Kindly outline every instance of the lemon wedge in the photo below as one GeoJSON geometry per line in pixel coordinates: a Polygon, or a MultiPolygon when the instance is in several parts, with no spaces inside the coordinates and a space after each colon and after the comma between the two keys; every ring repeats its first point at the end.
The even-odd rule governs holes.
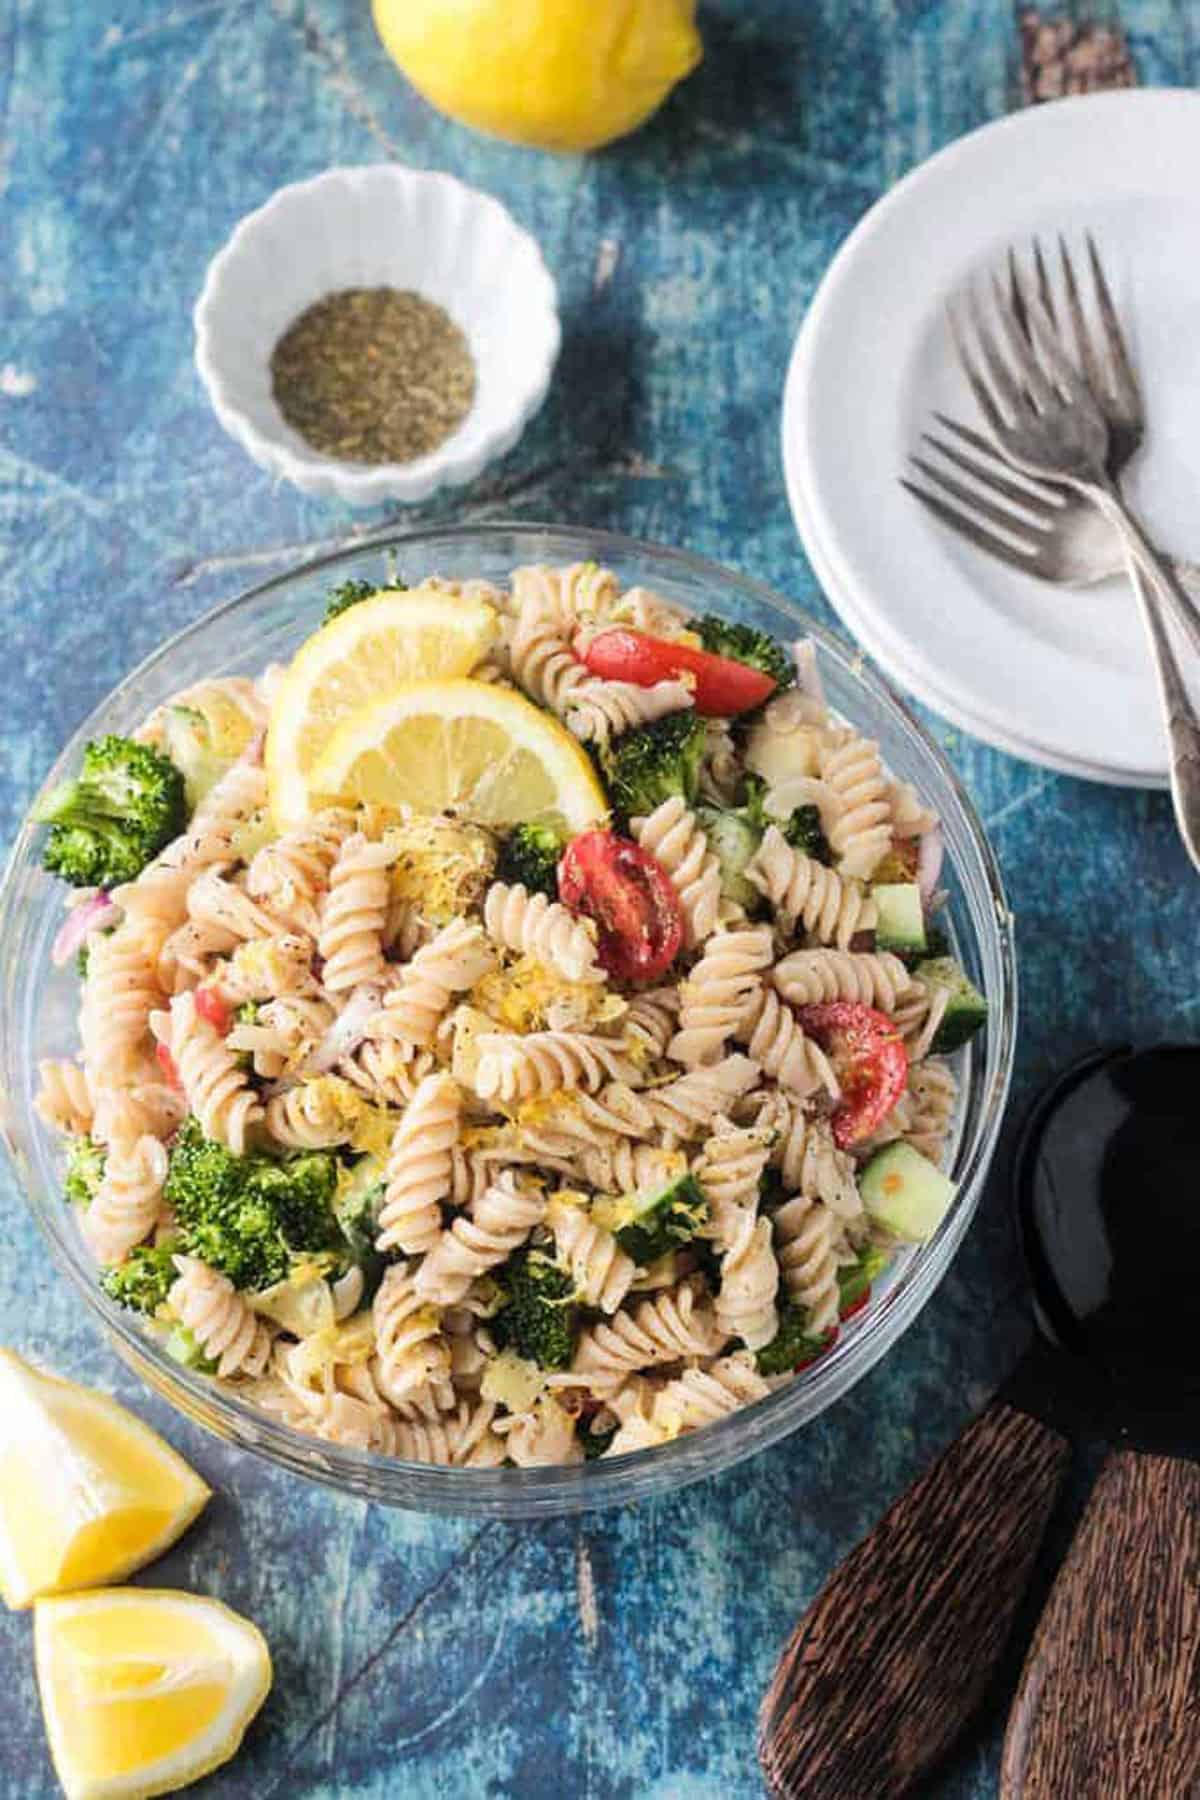
{"type": "Polygon", "coordinates": [[[236,1752],[246,1728],[270,1690],[272,1670],[268,1646],[256,1627],[213,1599],[181,1592],[128,1587],[38,1600],[33,1616],[37,1676],[51,1755],[68,1800],[136,1800],[172,1791],[219,1767],[236,1752]]]}
{"type": "Polygon", "coordinates": [[[10,1351],[0,1351],[0,1594],[10,1608],[26,1607],[37,1597],[121,1579],[159,1555],[182,1534],[207,1502],[211,1491],[182,1458],[149,1427],[110,1398],[34,1369],[10,1351]]]}
{"type": "Polygon", "coordinates": [[[264,756],[272,812],[281,831],[301,823],[311,810],[307,776],[338,723],[352,712],[384,696],[404,682],[464,676],[481,661],[498,634],[497,613],[484,601],[423,584],[408,590],[385,590],[345,610],[303,643],[281,684],[272,705],[264,756]]]}
{"type": "Polygon", "coordinates": [[[426,814],[450,809],[476,823],[503,829],[522,820],[544,822],[575,834],[600,820],[608,810],[605,796],[582,746],[554,717],[511,689],[468,679],[414,683],[344,719],[310,775],[313,793],[352,802],[410,806],[426,814]]]}

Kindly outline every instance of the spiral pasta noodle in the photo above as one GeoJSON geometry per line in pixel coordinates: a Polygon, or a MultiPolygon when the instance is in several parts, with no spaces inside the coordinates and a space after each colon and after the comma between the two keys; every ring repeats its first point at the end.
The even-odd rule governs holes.
{"type": "Polygon", "coordinates": [[[605,617],[618,600],[619,588],[614,573],[593,563],[580,563],[563,568],[529,565],[514,570],[511,579],[511,599],[514,612],[533,611],[536,615],[552,619],[562,628],[567,629],[583,620],[605,617]]]}
{"type": "Polygon", "coordinates": [[[660,987],[634,995],[623,1021],[627,1049],[635,1061],[651,1062],[665,1057],[668,1045],[674,1032],[680,1006],[679,990],[675,987],[660,987]]]}
{"type": "Polygon", "coordinates": [[[743,930],[719,932],[708,940],[698,963],[682,985],[679,1028],[668,1045],[668,1056],[690,1069],[716,1060],[752,1004],[762,994],[762,974],[773,962],[772,938],[768,927],[750,927],[743,930]]]}
{"type": "Polygon", "coordinates": [[[264,1109],[237,1058],[211,1023],[197,1012],[191,991],[173,997],[164,1035],[191,1111],[197,1116],[206,1135],[223,1144],[236,1155],[245,1155],[250,1130],[264,1119],[264,1109]]]}
{"type": "Polygon", "coordinates": [[[83,1219],[83,1235],[97,1262],[107,1266],[122,1263],[130,1251],[150,1235],[158,1219],[162,1202],[162,1190],[167,1171],[167,1153],[158,1138],[146,1135],[131,1143],[112,1144],[107,1157],[103,1177],[83,1219]]]}
{"type": "Polygon", "coordinates": [[[138,1063],[149,1042],[150,1015],[165,999],[156,974],[157,948],[154,932],[128,920],[109,936],[95,939],[89,959],[79,1023],[83,1063],[94,1100],[103,1088],[118,1085],[138,1063]]]}
{"type": "Polygon", "coordinates": [[[869,879],[892,844],[892,812],[877,745],[853,732],[839,734],[843,741],[822,747],[819,759],[819,774],[837,796],[841,810],[829,829],[829,845],[837,857],[839,870],[844,876],[869,879]]]}
{"type": "Polygon", "coordinates": [[[376,1380],[382,1392],[393,1405],[417,1394],[431,1385],[448,1380],[450,1373],[450,1348],[441,1328],[439,1311],[426,1294],[418,1290],[411,1266],[395,1262],[385,1272],[371,1308],[377,1360],[376,1380]]]}
{"type": "Polygon", "coordinates": [[[494,882],[488,890],[484,904],[484,924],[494,942],[506,949],[535,958],[570,982],[601,982],[605,977],[598,964],[595,928],[591,921],[578,916],[543,893],[529,894],[523,885],[494,882]]]}
{"type": "Polygon", "coordinates": [[[342,846],[356,828],[355,814],[347,809],[333,808],[317,813],[303,825],[288,832],[256,852],[247,871],[247,892],[265,904],[277,919],[286,920],[292,930],[316,937],[320,919],[319,901],[342,846]]]}
{"type": "Polygon", "coordinates": [[[771,978],[774,988],[793,1006],[841,1000],[862,1003],[890,1014],[894,1012],[899,999],[911,985],[910,974],[898,957],[889,953],[859,953],[819,948],[792,952],[775,965],[771,978]]]}
{"type": "Polygon", "coordinates": [[[372,843],[359,832],[345,839],[330,871],[329,886],[320,910],[318,949],[324,961],[323,981],[326,989],[338,993],[384,977],[383,935],[388,913],[390,888],[388,871],[395,855],[386,844],[372,843]]]}
{"type": "Polygon", "coordinates": [[[705,1139],[700,1155],[693,1166],[693,1172],[709,1203],[713,1237],[720,1248],[727,1248],[736,1223],[736,1214],[743,1209],[757,1210],[763,1174],[772,1156],[772,1133],[760,1125],[736,1127],[727,1119],[717,1119],[714,1131],[705,1139]]]}
{"type": "Polygon", "coordinates": [[[273,1096],[267,1103],[265,1118],[266,1129],[275,1142],[288,1148],[310,1150],[327,1148],[350,1141],[360,1113],[351,1084],[336,1076],[324,1076],[316,1080],[302,1081],[293,1087],[273,1096]]]}
{"type": "Polygon", "coordinates": [[[615,1313],[611,1320],[601,1320],[583,1332],[577,1345],[571,1372],[573,1377],[582,1379],[597,1394],[618,1388],[632,1372],[689,1358],[713,1357],[726,1339],[711,1304],[700,1297],[694,1284],[683,1283],[629,1309],[615,1313]]]}
{"type": "Polygon", "coordinates": [[[929,1054],[943,1019],[949,998],[949,990],[944,984],[926,981],[917,976],[895,1006],[893,1021],[903,1041],[910,1064],[920,1063],[929,1054]]]}
{"type": "Polygon", "coordinates": [[[468,990],[494,966],[494,954],[479,923],[456,918],[440,929],[401,971],[396,985],[386,994],[382,1007],[368,1029],[374,1039],[388,1038],[408,1047],[410,1051],[430,1047],[455,994],[468,990]]]}
{"type": "Polygon", "coordinates": [[[637,1266],[618,1244],[614,1236],[593,1222],[585,1209],[555,1196],[548,1205],[544,1219],[553,1235],[559,1261],[569,1268],[579,1294],[585,1303],[608,1314],[614,1313],[624,1300],[637,1273],[637,1266]]]}
{"type": "Polygon", "coordinates": [[[760,1349],[774,1338],[780,1325],[775,1303],[781,1272],[773,1247],[771,1220],[756,1217],[752,1211],[744,1212],[721,1261],[720,1280],[715,1303],[715,1319],[726,1337],[737,1337],[751,1350],[760,1349]]]}
{"type": "Polygon", "coordinates": [[[721,879],[719,862],[695,816],[681,796],[675,795],[660,804],[649,816],[631,821],[631,831],[638,844],[662,865],[678,895],[685,921],[685,946],[691,950],[699,946],[715,929],[721,913],[721,879]]]}
{"type": "Polygon", "coordinates": [[[453,1178],[452,1151],[458,1137],[461,1110],[458,1085],[449,1074],[433,1073],[420,1082],[394,1133],[386,1169],[386,1188],[379,1216],[378,1250],[399,1250],[408,1256],[422,1254],[435,1246],[442,1231],[440,1204],[450,1193],[453,1178]]]}
{"type": "Polygon", "coordinates": [[[789,1091],[803,1098],[823,1089],[835,1100],[841,1095],[834,1068],[825,1053],[813,1039],[807,1037],[791,1009],[772,988],[767,988],[756,998],[752,1008],[739,1022],[737,1036],[764,1073],[789,1091]]]}
{"type": "Polygon", "coordinates": [[[775,1211],[773,1223],[780,1276],[790,1298],[806,1310],[809,1328],[815,1336],[831,1329],[837,1324],[839,1308],[838,1250],[841,1228],[834,1211],[821,1202],[799,1193],[775,1211]]]}
{"type": "Polygon", "coordinates": [[[764,1397],[770,1390],[767,1382],[757,1371],[752,1357],[743,1352],[735,1352],[710,1363],[707,1368],[690,1369],[664,1387],[654,1402],[654,1421],[670,1434],[691,1431],[716,1422],[736,1410],[764,1397]]]}
{"type": "Polygon", "coordinates": [[[94,1119],[93,1100],[85,1071],[79,1063],[65,1059],[43,1059],[38,1064],[39,1088],[34,1104],[39,1115],[46,1123],[63,1133],[74,1136],[88,1135],[94,1119]]]}
{"type": "Polygon", "coordinates": [[[847,951],[857,934],[873,930],[877,920],[877,905],[863,888],[789,845],[777,827],[770,826],[745,872],[747,878],[770,903],[783,929],[791,934],[799,923],[821,943],[833,945],[847,951]]]}
{"type": "Polygon", "coordinates": [[[953,1120],[957,1096],[957,1082],[953,1071],[948,1064],[937,1059],[929,1059],[910,1071],[909,1088],[913,1109],[912,1120],[904,1134],[905,1141],[936,1163],[942,1157],[953,1120]]]}
{"type": "Polygon", "coordinates": [[[474,1080],[475,1092],[483,1099],[506,1103],[578,1087],[594,1093],[608,1081],[637,1081],[637,1071],[612,1041],[592,1034],[542,1030],[522,1037],[500,1032],[478,1034],[479,1058],[474,1080]]]}
{"type": "Polygon", "coordinates": [[[571,1464],[583,1461],[583,1449],[575,1433],[575,1420],[551,1393],[540,1396],[529,1413],[509,1415],[496,1421],[493,1429],[503,1433],[507,1456],[517,1467],[530,1467],[571,1464]]]}
{"type": "Polygon", "coordinates": [[[727,1056],[718,1064],[693,1071],[647,1093],[646,1104],[660,1130],[671,1139],[686,1140],[706,1135],[717,1115],[727,1110],[732,1102],[746,1093],[756,1084],[759,1074],[758,1064],[737,1054],[727,1056]]]}
{"type": "Polygon", "coordinates": [[[268,1324],[254,1313],[229,1279],[194,1257],[177,1255],[172,1259],[178,1274],[167,1295],[169,1308],[194,1338],[205,1356],[217,1364],[216,1373],[223,1379],[238,1375],[253,1377],[263,1374],[271,1353],[272,1334],[268,1324]]]}
{"type": "Polygon", "coordinates": [[[801,1106],[790,1104],[780,1095],[784,1103],[779,1110],[779,1131],[772,1153],[772,1163],[778,1168],[784,1191],[823,1201],[839,1218],[856,1218],[863,1210],[852,1158],[836,1146],[827,1120],[806,1114],[801,1106]]]}
{"type": "Polygon", "coordinates": [[[423,1260],[415,1278],[416,1292],[440,1306],[454,1305],[462,1299],[474,1279],[507,1259],[543,1220],[546,1204],[540,1193],[524,1191],[510,1175],[501,1177],[484,1191],[483,1195],[453,1221],[423,1260]]]}

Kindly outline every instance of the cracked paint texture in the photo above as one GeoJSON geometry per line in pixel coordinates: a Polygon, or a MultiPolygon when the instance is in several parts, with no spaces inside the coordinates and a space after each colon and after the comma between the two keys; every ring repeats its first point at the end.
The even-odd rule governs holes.
{"type": "MultiPolygon", "coordinates": [[[[607,526],[690,546],[774,583],[831,620],[788,518],[777,443],[780,389],[794,330],[836,245],[876,196],[930,151],[1019,101],[1016,15],[982,0],[715,0],[700,7],[708,57],[646,131],[595,159],[547,157],[480,139],[438,117],[404,85],[377,44],[365,0],[111,0],[103,9],[56,0],[4,0],[0,7],[0,599],[7,691],[0,719],[0,842],[7,842],[63,736],[134,661],[199,612],[296,559],[388,522],[526,516],[607,526]],[[410,510],[356,515],[270,483],[219,430],[192,370],[190,312],[208,261],[239,218],[280,186],[332,165],[390,158],[450,171],[498,196],[538,238],[560,286],[565,348],[548,403],[516,451],[467,491],[410,510]]],[[[747,1800],[761,1791],[752,1749],[756,1707],[783,1638],[827,1572],[1004,1375],[1028,1330],[1002,1193],[993,1191],[940,1291],[896,1350],[814,1427],[735,1471],[657,1503],[530,1528],[445,1522],[372,1509],[258,1466],[175,1417],[119,1366],[48,1266],[8,1172],[0,1176],[0,1336],[18,1350],[130,1400],[192,1458],[218,1492],[205,1518],[146,1579],[215,1593],[262,1624],[275,1654],[276,1686],[238,1761],[195,1791],[218,1800],[249,1794],[301,1800],[514,1796],[527,1800],[747,1800]]],[[[1044,773],[997,753],[930,718],[993,832],[1018,921],[1024,1012],[1013,1108],[1057,1067],[1099,1039],[1186,1036],[1200,1023],[1198,894],[1161,795],[1122,793],[1044,773]]],[[[0,1618],[0,1652],[9,1699],[0,1757],[0,1800],[39,1800],[56,1792],[41,1738],[26,1617],[0,1618]]],[[[1120,9],[1142,80],[1179,84],[1200,80],[1200,39],[1185,3],[1127,0],[1120,9]]],[[[1011,1668],[981,1722],[930,1791],[947,1800],[992,1797],[1011,1668]]]]}

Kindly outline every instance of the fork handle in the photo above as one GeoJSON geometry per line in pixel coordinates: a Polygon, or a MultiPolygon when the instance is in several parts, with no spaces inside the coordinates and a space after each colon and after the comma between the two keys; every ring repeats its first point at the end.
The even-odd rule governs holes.
{"type": "Polygon", "coordinates": [[[1193,600],[1183,585],[1175,565],[1157,550],[1123,499],[1115,483],[1109,481],[1102,483],[1086,483],[1080,484],[1119,532],[1125,542],[1127,553],[1169,605],[1174,619],[1187,638],[1196,656],[1200,660],[1200,618],[1193,600]]]}
{"type": "Polygon", "coordinates": [[[1177,826],[1194,866],[1200,871],[1200,721],[1192,704],[1162,618],[1157,595],[1145,576],[1142,566],[1129,555],[1129,574],[1139,603],[1156,666],[1170,752],[1170,785],[1177,826]]]}

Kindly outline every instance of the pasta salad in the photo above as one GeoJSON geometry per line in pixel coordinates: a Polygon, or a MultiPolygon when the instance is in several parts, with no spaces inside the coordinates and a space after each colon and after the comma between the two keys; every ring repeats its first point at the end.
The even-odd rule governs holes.
{"type": "Polygon", "coordinates": [[[190,1365],[300,1432],[391,1456],[463,1467],[562,1465],[654,1447],[760,1399],[828,1350],[900,1245],[933,1236],[955,1191],[941,1168],[955,1115],[954,1054],[987,1016],[940,926],[938,820],[823,697],[813,648],[682,609],[588,564],[515,569],[507,587],[432,580],[411,591],[347,583],[289,669],[201,682],[159,707],[135,735],[90,743],[78,776],[43,802],[45,866],[72,885],[55,959],[80,961],[79,1049],[40,1066],[39,1113],[67,1139],[65,1189],[106,1291],[190,1365]]]}

